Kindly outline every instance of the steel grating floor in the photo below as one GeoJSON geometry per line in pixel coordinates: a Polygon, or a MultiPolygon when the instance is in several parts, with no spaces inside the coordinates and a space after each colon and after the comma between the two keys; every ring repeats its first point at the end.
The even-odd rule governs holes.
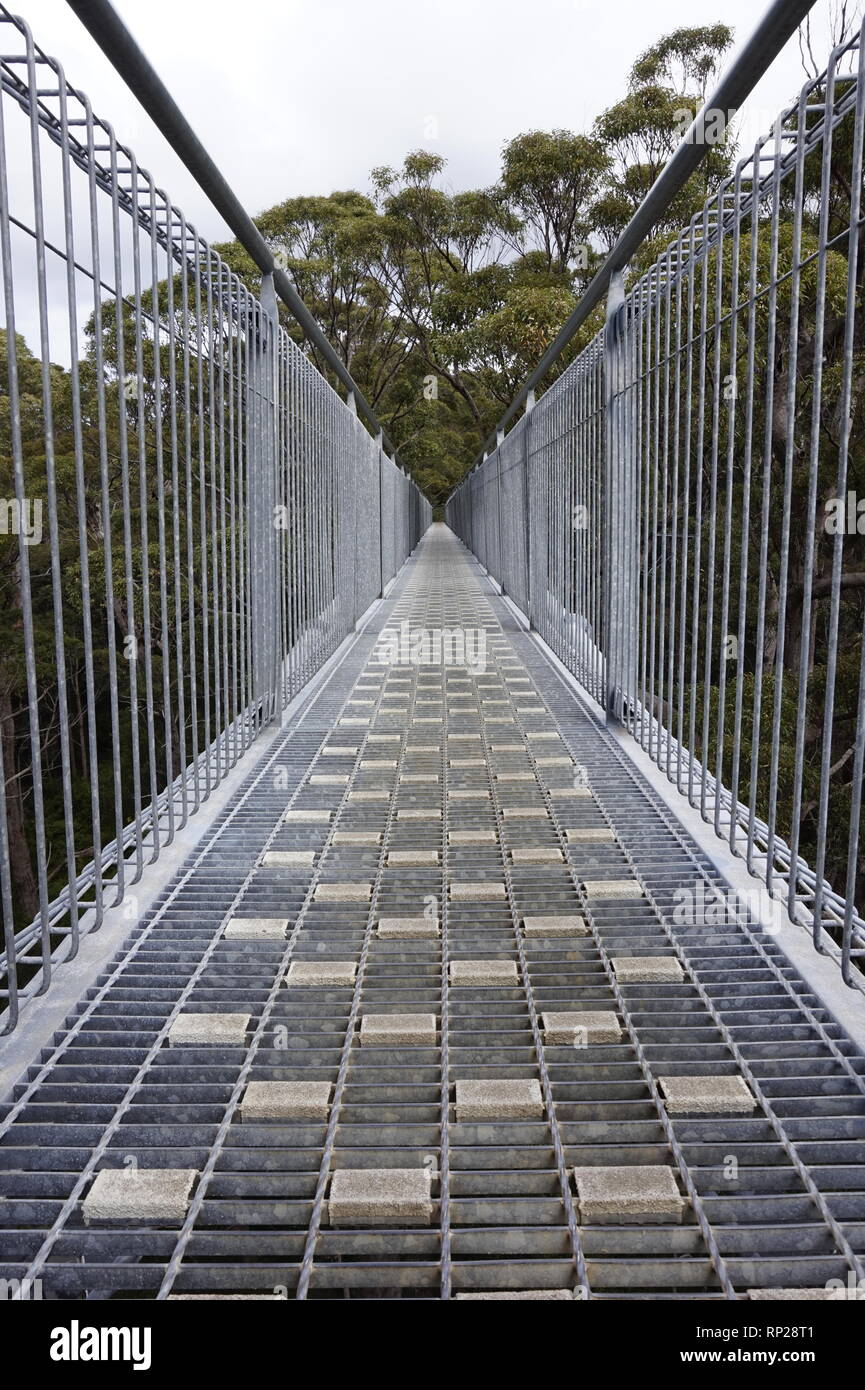
{"type": "Polygon", "coordinates": [[[676,926],[677,892],[722,887],[718,874],[605,732],[590,718],[457,541],[435,526],[340,666],[301,711],[94,988],[16,1087],[0,1113],[0,1278],[41,1279],[44,1298],[263,1297],[447,1298],[463,1293],[554,1290],[595,1298],[729,1299],[759,1288],[813,1288],[865,1274],[865,1059],[787,961],[776,942],[741,920],[722,926],[676,926]],[[353,1169],[426,1169],[433,1203],[429,1224],[344,1224],[329,1207],[333,1174],[353,1169]],[[99,1169],[194,1169],[198,1172],[185,1218],[86,1220],[82,1205],[99,1169]],[[616,1225],[581,1210],[575,1167],[669,1166],[684,1202],[681,1220],[622,1215],[616,1225]],[[383,664],[377,658],[391,634],[446,628],[485,633],[486,666],[383,664]],[[241,1103],[249,1081],[330,1082],[329,1119],[241,1121],[241,1103]],[[751,1114],[668,1114],[661,1077],[742,1077],[757,1106],[751,1114]],[[528,1118],[456,1118],[456,1081],[538,1081],[541,1113],[528,1118]],[[167,1029],[180,1013],[249,1013],[245,1046],[168,1046],[167,1029]],[[544,1041],[546,1011],[615,1011],[620,1041],[562,1045],[544,1041]],[[436,1044],[360,1046],[358,1028],[367,1014],[435,1014],[436,1044]],[[293,962],[353,962],[357,980],[344,987],[287,987],[283,978],[293,962]],[[681,982],[624,983],[611,962],[626,955],[679,960],[681,982]],[[514,963],[517,984],[450,984],[450,965],[472,960],[514,963]],[[288,919],[286,939],[232,940],[223,936],[228,917],[288,919]],[[427,916],[440,930],[434,939],[381,940],[379,919],[427,916]],[[525,916],[583,917],[588,936],[527,935],[525,916]],[[369,900],[329,901],[319,890],[323,884],[369,885],[369,900]],[[313,863],[264,867],[266,851],[313,852],[313,863]],[[435,851],[438,863],[388,864],[391,852],[435,851]],[[283,818],[286,810],[327,812],[327,819],[283,818]],[[559,858],[525,863],[528,850],[551,850],[559,858]],[[597,884],[626,883],[609,898],[597,884]],[[567,832],[614,832],[607,840],[567,832]]]}

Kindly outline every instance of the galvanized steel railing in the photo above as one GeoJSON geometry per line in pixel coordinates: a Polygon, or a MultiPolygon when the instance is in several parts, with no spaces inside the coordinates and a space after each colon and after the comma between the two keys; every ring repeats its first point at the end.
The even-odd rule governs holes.
{"type": "Polygon", "coordinates": [[[859,845],[865,742],[865,409],[863,154],[865,67],[861,34],[833,50],[826,71],[803,91],[649,269],[623,279],[615,252],[606,268],[607,324],[536,403],[526,390],[527,412],[451,496],[447,520],[594,699],[626,727],[797,920],[811,925],[816,949],[840,956],[846,982],[863,987],[854,959],[865,954],[865,866],[859,845]]]}
{"type": "Polygon", "coordinates": [[[2,642],[0,646],[0,875],[4,938],[0,967],[6,1028],[15,1027],[21,994],[47,990],[56,960],[74,957],[82,932],[94,930],[255,740],[330,656],[398,570],[431,520],[430,508],[413,483],[360,423],[351,397],[344,403],[277,322],[273,277],[265,275],[260,297],[250,292],[64,76],[61,66],[36,47],[25,24],[0,7],[0,255],[2,259],[4,365],[0,409],[2,642]]]}

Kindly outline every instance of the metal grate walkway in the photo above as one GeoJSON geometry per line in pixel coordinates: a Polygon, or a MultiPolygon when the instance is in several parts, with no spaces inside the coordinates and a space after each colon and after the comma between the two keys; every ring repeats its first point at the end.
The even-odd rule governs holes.
{"type": "Polygon", "coordinates": [[[756,1289],[818,1290],[865,1275],[865,1059],[791,966],[775,940],[740,921],[676,925],[683,889],[702,903],[724,885],[717,872],[610,737],[589,716],[465,551],[443,527],[432,528],[366,632],[291,724],[93,989],[6,1099],[0,1133],[1,1278],[42,1280],[43,1298],[264,1297],[445,1297],[523,1292],[604,1299],[741,1297],[756,1289]],[[463,661],[383,664],[391,644],[433,640],[442,628],[469,634],[463,661]],[[194,1171],[168,1216],[123,1203],[151,1169],[194,1171]],[[207,1014],[226,1039],[182,1041],[177,1019],[207,1014]],[[120,1170],[102,1208],[87,1199],[103,1169],[120,1170]]]}

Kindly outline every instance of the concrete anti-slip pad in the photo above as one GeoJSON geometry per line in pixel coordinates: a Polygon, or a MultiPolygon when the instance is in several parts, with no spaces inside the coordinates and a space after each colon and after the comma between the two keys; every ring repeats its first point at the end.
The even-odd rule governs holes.
{"type": "Polygon", "coordinates": [[[537,1300],[552,1301],[574,1301],[574,1295],[570,1289],[549,1289],[547,1290],[493,1291],[467,1292],[457,1292],[454,1296],[457,1301],[487,1300],[533,1301],[537,1300]]]}
{"type": "Polygon", "coordinates": [[[262,857],[262,866],[266,868],[308,868],[314,866],[315,854],[311,851],[267,851],[262,857]]]}
{"type": "Polygon", "coordinates": [[[245,1046],[251,1015],[247,1013],[206,1013],[186,1012],[179,1015],[170,1026],[167,1037],[170,1046],[245,1046]]]}
{"type": "Polygon", "coordinates": [[[348,784],[349,780],[349,775],[335,774],[322,774],[311,774],[308,779],[309,785],[336,786],[344,786],[348,784]]]}
{"type": "Polygon", "coordinates": [[[371,884],[362,882],[358,883],[346,882],[318,883],[315,889],[314,898],[316,902],[369,902],[371,895],[371,884]]]}
{"type": "Polygon", "coordinates": [[[192,1169],[144,1169],[121,1168],[100,1170],[82,1203],[82,1214],[85,1222],[125,1220],[130,1221],[158,1221],[173,1224],[181,1223],[185,1218],[192,1189],[199,1173],[192,1169]]]}
{"type": "Polygon", "coordinates": [[[568,843],[611,843],[615,841],[615,837],[612,831],[606,827],[584,827],[582,828],[568,828],[565,833],[568,843]]]}
{"type": "Polygon", "coordinates": [[[452,986],[476,986],[509,988],[517,986],[519,982],[516,963],[512,961],[492,960],[461,960],[451,960],[449,967],[449,978],[452,986]]]}
{"type": "Polygon", "coordinates": [[[333,745],[322,748],[319,753],[323,756],[353,756],[357,754],[358,750],[358,745],[333,745]]]}
{"type": "Polygon", "coordinates": [[[757,1107],[757,1102],[741,1075],[710,1076],[692,1075],[688,1076],[659,1076],[658,1083],[669,1114],[707,1115],[718,1114],[751,1114],[757,1107]]]}
{"type": "Polygon", "coordinates": [[[583,887],[586,895],[593,898],[618,900],[643,898],[643,892],[641,887],[635,879],[626,879],[622,880],[584,880],[583,887]]]}
{"type": "Polygon", "coordinates": [[[397,810],[397,821],[403,821],[414,820],[423,821],[442,820],[442,811],[437,808],[407,808],[397,810]]]}
{"type": "Polygon", "coordinates": [[[379,938],[384,940],[417,939],[436,939],[441,935],[438,920],[430,920],[424,917],[417,917],[389,918],[381,917],[377,925],[377,934],[379,938]]]}
{"type": "Polygon", "coordinates": [[[282,818],[285,823],[308,823],[317,824],[330,822],[334,813],[330,810],[294,808],[285,811],[282,818]]]}
{"type": "Polygon", "coordinates": [[[245,1122],[298,1119],[326,1121],[328,1117],[333,1086],[329,1081],[252,1081],[247,1086],[240,1104],[241,1120],[245,1122]]]}
{"type": "Polygon", "coordinates": [[[491,800],[491,794],[488,790],[479,788],[473,789],[449,789],[448,796],[450,800],[491,800]]]}
{"type": "Polygon", "coordinates": [[[380,802],[385,803],[390,801],[392,793],[388,790],[384,789],[355,789],[348,792],[348,800],[352,802],[380,802]]]}
{"type": "Polygon", "coordinates": [[[514,864],[525,864],[564,863],[562,852],[556,848],[540,847],[521,847],[510,851],[511,857],[514,864]]]}
{"type": "Polygon", "coordinates": [[[233,917],[227,923],[223,934],[225,939],[234,940],[285,940],[290,920],[283,918],[243,918],[233,917]]]}
{"type": "Polygon", "coordinates": [[[589,927],[581,915],[573,914],[571,915],[550,915],[528,916],[523,919],[523,929],[526,938],[547,937],[582,937],[590,935],[589,927]]]}
{"type": "Polygon", "coordinates": [[[544,1104],[539,1080],[534,1079],[516,1079],[512,1080],[458,1080],[455,1086],[457,1122],[483,1121],[497,1119],[535,1119],[544,1117],[544,1104]]]}
{"type": "Polygon", "coordinates": [[[285,977],[285,984],[289,986],[350,988],[355,984],[357,967],[354,961],[323,961],[293,961],[285,977]]]}
{"type": "Polygon", "coordinates": [[[339,1169],[333,1174],[328,1205],[329,1226],[408,1226],[429,1225],[433,1214],[430,1171],[424,1167],[409,1168],[359,1169],[339,1169]]]}
{"type": "Polygon", "coordinates": [[[471,830],[467,831],[448,831],[448,843],[453,846],[492,843],[496,843],[496,835],[494,830],[471,830]]]}
{"type": "Polygon", "coordinates": [[[503,808],[503,815],[506,819],[510,818],[517,819],[549,819],[548,811],[542,807],[515,807],[513,808],[503,808]]]}
{"type": "Polygon", "coordinates": [[[394,1013],[390,1014],[364,1014],[361,1020],[360,1040],[361,1046],[435,1046],[437,1031],[436,1015],[428,1013],[394,1013]]]}
{"type": "Polygon", "coordinates": [[[576,1167],[574,1175],[579,1203],[580,1220],[584,1224],[645,1224],[681,1222],[687,1203],[678,1190],[674,1169],[663,1165],[628,1165],[630,1166],[576,1167]]]}
{"type": "Polygon", "coordinates": [[[362,770],[388,770],[395,769],[398,765],[398,759],[374,759],[362,758],[359,765],[362,770]]]}
{"type": "Polygon", "coordinates": [[[622,1038],[622,1029],[615,1011],[576,1010],[543,1012],[542,1017],[543,1037],[546,1045],[585,1046],[598,1043],[616,1043],[622,1038]]]}
{"type": "Polygon", "coordinates": [[[505,885],[501,883],[479,881],[475,883],[451,883],[449,889],[450,897],[453,902],[487,901],[504,901],[506,897],[505,885]]]}
{"type": "Polygon", "coordinates": [[[682,967],[676,956],[623,956],[610,958],[616,978],[619,983],[681,983],[684,978],[682,967]]]}

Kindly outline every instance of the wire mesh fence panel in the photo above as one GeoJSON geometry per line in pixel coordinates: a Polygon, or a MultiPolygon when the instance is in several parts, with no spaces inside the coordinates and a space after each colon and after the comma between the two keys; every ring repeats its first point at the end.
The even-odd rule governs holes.
{"type": "Polygon", "coordinates": [[[865,766],[865,553],[865,415],[863,411],[863,144],[865,88],[861,34],[834,49],[824,74],[810,81],[753,150],[744,151],[702,209],[647,270],[610,294],[607,327],[581,352],[499,447],[459,488],[447,507],[450,523],[497,580],[508,565],[486,542],[496,511],[488,479],[518,468],[524,438],[528,585],[520,603],[548,645],[614,719],[619,719],[794,918],[812,926],[816,948],[840,955],[846,980],[862,985],[854,960],[865,951],[865,863],[860,848],[862,783],[865,766]]]}
{"type": "Polygon", "coordinates": [[[381,526],[395,573],[430,522],[430,509],[407,477],[386,515],[378,505],[379,446],[278,323],[272,282],[251,290],[197,231],[31,37],[26,25],[0,6],[0,252],[3,316],[0,328],[0,586],[0,876],[4,937],[0,966],[5,1027],[15,1027],[21,995],[49,988],[55,961],[74,957],[83,931],[97,930],[107,909],[120,903],[261,732],[340,644],[381,589],[381,526]]]}

